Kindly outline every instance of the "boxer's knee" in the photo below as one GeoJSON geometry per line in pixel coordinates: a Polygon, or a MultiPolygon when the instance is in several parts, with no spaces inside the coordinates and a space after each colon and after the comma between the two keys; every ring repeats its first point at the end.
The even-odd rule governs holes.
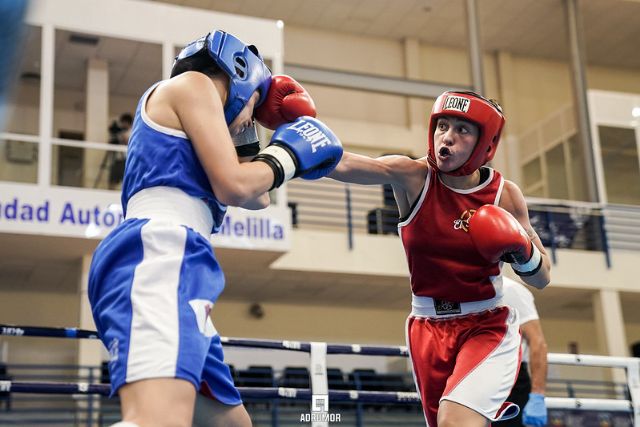
{"type": "Polygon", "coordinates": [[[437,416],[437,425],[440,427],[487,427],[489,424],[487,419],[479,413],[459,403],[447,400],[441,401],[437,416]]]}

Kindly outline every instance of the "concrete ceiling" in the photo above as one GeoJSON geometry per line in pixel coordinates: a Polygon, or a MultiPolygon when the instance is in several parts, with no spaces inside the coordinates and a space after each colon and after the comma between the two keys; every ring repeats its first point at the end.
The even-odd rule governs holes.
{"type": "MultiPolygon", "coordinates": [[[[468,49],[468,41],[464,0],[147,0],[215,11],[282,20],[286,25],[393,39],[415,38],[432,45],[468,49]]],[[[114,95],[138,97],[152,82],[161,79],[161,45],[100,36],[83,35],[79,41],[73,38],[74,33],[58,29],[56,37],[55,83],[57,88],[83,90],[86,83],[86,63],[91,57],[108,61],[110,74],[110,92],[114,95]]],[[[562,0],[484,0],[477,1],[483,52],[503,50],[519,55],[569,61],[565,16],[562,0]]],[[[640,69],[640,57],[637,53],[637,42],[640,38],[640,1],[634,0],[580,0],[583,21],[587,64],[591,65],[640,69]]],[[[20,74],[35,76],[40,74],[40,29],[31,27],[27,40],[20,74]]]]}
{"type": "MultiPolygon", "coordinates": [[[[97,36],[61,30],[57,30],[55,36],[55,57],[54,82],[56,89],[82,91],[86,86],[86,76],[87,62],[92,59],[106,61],[109,71],[109,91],[112,96],[127,96],[137,98],[153,83],[161,79],[162,61],[162,49],[160,45],[102,36],[97,36]]],[[[29,27],[25,43],[25,48],[21,63],[21,84],[39,84],[41,45],[41,30],[36,27],[29,27]]]]}
{"type": "MultiPolygon", "coordinates": [[[[210,10],[285,21],[285,31],[287,25],[394,39],[415,38],[432,45],[465,48],[469,47],[466,26],[465,1],[461,0],[148,0],[210,10]]],[[[483,50],[487,52],[503,50],[519,55],[568,60],[569,56],[563,0],[478,0],[477,5],[483,50]]],[[[580,4],[583,18],[587,63],[595,65],[640,68],[640,57],[637,53],[637,42],[640,38],[640,2],[635,0],[581,0],[580,4]]]]}

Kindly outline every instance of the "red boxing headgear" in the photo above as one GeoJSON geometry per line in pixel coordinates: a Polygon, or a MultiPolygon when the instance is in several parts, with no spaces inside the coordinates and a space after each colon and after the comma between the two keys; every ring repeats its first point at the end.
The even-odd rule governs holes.
{"type": "Polygon", "coordinates": [[[452,171],[443,173],[457,176],[468,175],[472,173],[494,157],[505,120],[501,109],[498,104],[483,97],[473,92],[460,92],[448,91],[439,96],[435,102],[430,117],[428,135],[428,153],[427,160],[434,169],[438,170],[434,152],[434,135],[437,119],[442,116],[452,116],[469,121],[478,126],[479,130],[478,140],[468,160],[460,167],[452,171]]]}

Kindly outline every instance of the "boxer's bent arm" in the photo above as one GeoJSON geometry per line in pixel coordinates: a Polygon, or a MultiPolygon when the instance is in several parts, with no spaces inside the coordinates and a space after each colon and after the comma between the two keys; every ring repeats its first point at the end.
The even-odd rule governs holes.
{"type": "Polygon", "coordinates": [[[530,276],[522,276],[521,280],[530,285],[539,289],[543,289],[550,281],[550,260],[539,237],[531,225],[529,219],[527,206],[522,192],[517,185],[505,179],[504,190],[498,205],[513,215],[524,228],[532,242],[540,251],[542,259],[542,265],[538,272],[530,276]]]}
{"type": "Polygon", "coordinates": [[[404,188],[406,188],[406,184],[410,175],[415,169],[414,160],[405,156],[395,155],[391,155],[374,158],[345,151],[341,160],[336,167],[328,176],[333,179],[344,182],[367,185],[377,185],[390,184],[404,188]]]}
{"type": "Polygon", "coordinates": [[[224,116],[224,109],[220,95],[212,81],[202,73],[186,73],[180,82],[173,82],[173,92],[170,96],[172,106],[180,121],[183,129],[192,142],[199,159],[207,175],[216,196],[222,203],[234,206],[242,206],[260,198],[272,186],[274,179],[273,172],[269,166],[260,162],[239,163],[224,116]]]}
{"type": "Polygon", "coordinates": [[[258,210],[267,208],[270,204],[270,198],[269,193],[263,193],[254,199],[250,199],[244,203],[237,206],[245,209],[252,210],[258,210]]]}
{"type": "MultiPolygon", "coordinates": [[[[238,206],[249,210],[258,210],[266,208],[270,205],[271,198],[268,192],[266,192],[259,195],[254,199],[250,199],[244,203],[238,206]]],[[[246,156],[242,157],[238,157],[240,164],[251,162],[255,156],[246,156]]]]}

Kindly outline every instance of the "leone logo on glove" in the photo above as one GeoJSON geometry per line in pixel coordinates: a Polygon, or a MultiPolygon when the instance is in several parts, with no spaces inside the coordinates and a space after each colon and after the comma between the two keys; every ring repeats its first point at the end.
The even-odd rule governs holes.
{"type": "Polygon", "coordinates": [[[304,120],[298,120],[286,128],[289,130],[293,130],[311,145],[312,153],[316,152],[318,148],[333,144],[332,140],[328,138],[324,132],[314,125],[304,120]]]}

